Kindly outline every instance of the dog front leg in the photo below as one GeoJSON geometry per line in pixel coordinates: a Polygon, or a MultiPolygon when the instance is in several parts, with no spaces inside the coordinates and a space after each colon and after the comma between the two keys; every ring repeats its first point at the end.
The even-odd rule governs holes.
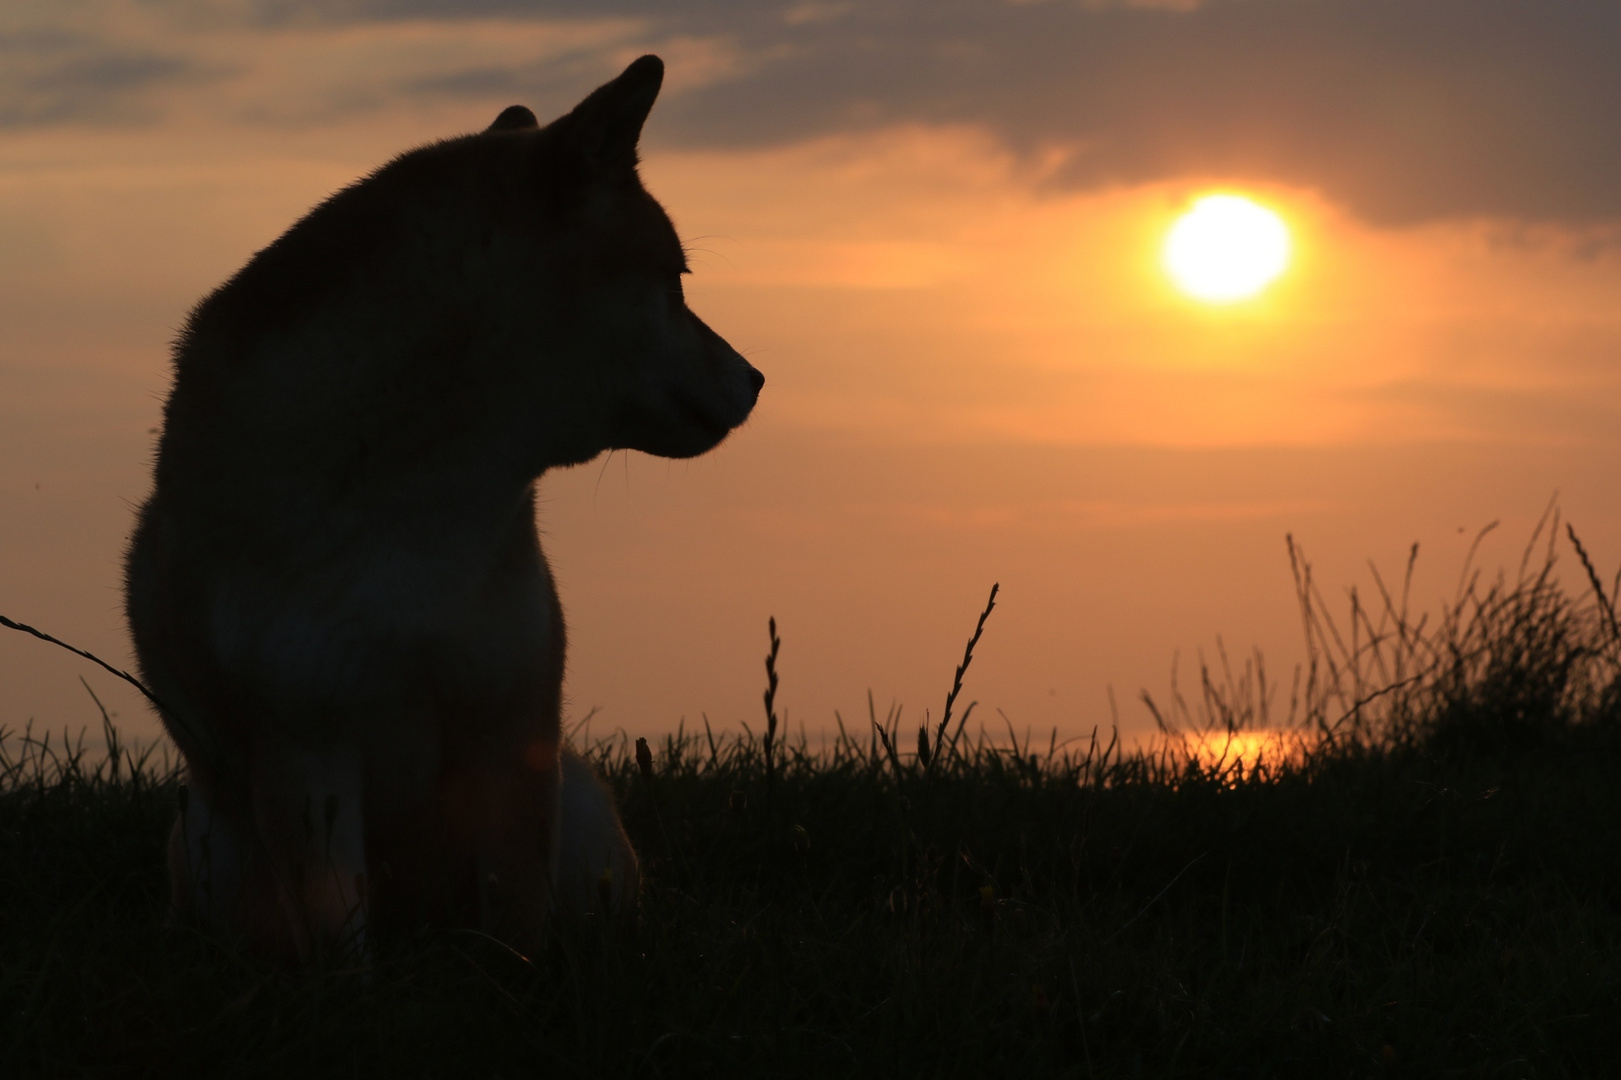
{"type": "Polygon", "coordinates": [[[369,880],[365,844],[363,774],[358,753],[351,747],[289,750],[260,765],[253,778],[254,808],[259,832],[274,872],[277,892],[300,960],[307,964],[364,954],[367,944],[369,880]]]}
{"type": "Polygon", "coordinates": [[[596,775],[589,762],[575,751],[564,749],[562,756],[561,830],[556,876],[556,895],[563,917],[606,916],[633,910],[638,889],[638,866],[636,856],[619,818],[613,793],[596,775]]]}
{"type": "Polygon", "coordinates": [[[523,954],[533,954],[544,941],[555,882],[554,870],[559,843],[561,769],[556,741],[539,739],[519,755],[503,758],[499,765],[477,771],[474,786],[478,799],[476,853],[481,926],[523,954]]]}
{"type": "Polygon", "coordinates": [[[180,812],[170,834],[168,849],[171,918],[193,922],[215,935],[238,942],[250,941],[273,949],[284,934],[273,879],[258,847],[252,826],[217,812],[206,790],[191,782],[181,788],[180,812]]]}

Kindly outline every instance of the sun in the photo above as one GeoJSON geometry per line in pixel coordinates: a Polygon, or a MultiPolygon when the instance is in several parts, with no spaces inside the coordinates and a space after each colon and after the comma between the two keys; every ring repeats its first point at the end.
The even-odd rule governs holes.
{"type": "Polygon", "coordinates": [[[1288,227],[1277,213],[1246,197],[1232,194],[1210,194],[1197,199],[1168,232],[1162,254],[1164,269],[1181,290],[1193,298],[1211,303],[1230,303],[1256,296],[1288,267],[1291,247],[1288,227]]]}

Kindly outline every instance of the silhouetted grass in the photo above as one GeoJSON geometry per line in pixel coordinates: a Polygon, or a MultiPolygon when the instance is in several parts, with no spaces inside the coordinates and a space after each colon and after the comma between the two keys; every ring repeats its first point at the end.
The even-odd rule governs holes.
{"type": "Polygon", "coordinates": [[[120,749],[96,761],[22,735],[5,742],[0,830],[0,1075],[781,1076],[1594,1076],[1621,1062],[1621,687],[1614,603],[1584,554],[1575,589],[1556,574],[1557,520],[1548,518],[1517,574],[1488,580],[1466,566],[1454,603],[1427,619],[1410,614],[1406,587],[1351,600],[1349,618],[1336,622],[1292,544],[1309,654],[1283,705],[1259,658],[1201,666],[1198,692],[1153,703],[1168,736],[1146,751],[1100,734],[1079,747],[999,743],[927,724],[910,753],[895,709],[843,734],[825,753],[765,727],[772,739],[680,733],[651,748],[645,771],[624,739],[595,744],[646,866],[646,886],[634,931],[587,927],[527,961],[474,933],[446,933],[391,944],[372,973],[279,974],[164,922],[163,840],[176,802],[174,777],[120,749]],[[1208,749],[1269,721],[1298,733],[1292,754],[1258,762],[1208,749]]]}

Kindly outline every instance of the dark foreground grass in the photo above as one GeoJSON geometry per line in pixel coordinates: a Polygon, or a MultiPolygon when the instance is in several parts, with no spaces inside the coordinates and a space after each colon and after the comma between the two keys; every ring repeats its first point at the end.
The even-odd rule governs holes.
{"type": "MultiPolygon", "coordinates": [[[[275,973],[164,921],[163,840],[176,804],[176,783],[117,754],[97,763],[13,737],[0,805],[0,1076],[143,1075],[631,1076],[1597,1076],[1621,1074],[1621,726],[1613,596],[1563,585],[1545,562],[1490,585],[1467,575],[1457,602],[1430,624],[1409,618],[1398,594],[1332,624],[1302,562],[1297,565],[1312,660],[1293,688],[1292,730],[1310,736],[1300,757],[1273,765],[1214,760],[1173,739],[1154,752],[1123,751],[1103,740],[1065,751],[930,736],[927,768],[890,717],[886,741],[862,729],[823,754],[777,739],[769,775],[761,740],[701,735],[667,739],[644,774],[624,743],[599,746],[647,871],[637,925],[561,933],[548,954],[523,960],[475,933],[447,933],[390,945],[371,972],[275,973]]],[[[1225,730],[1258,720],[1273,699],[1255,662],[1237,675],[1204,671],[1194,706],[1173,695],[1165,723],[1225,730]]]]}

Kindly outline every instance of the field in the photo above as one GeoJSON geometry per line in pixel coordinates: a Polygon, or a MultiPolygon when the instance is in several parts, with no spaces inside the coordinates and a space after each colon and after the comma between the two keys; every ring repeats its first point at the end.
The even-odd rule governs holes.
{"type": "Polygon", "coordinates": [[[177,802],[177,778],[118,749],[94,756],[33,733],[10,733],[0,765],[0,1076],[928,1076],[1556,1077],[1609,1075],[1621,1060],[1621,644],[1614,599],[1568,531],[1548,519],[1519,570],[1495,576],[1466,571],[1453,606],[1417,619],[1399,582],[1333,619],[1302,557],[1295,564],[1311,663],[1285,686],[1269,685],[1259,658],[1200,667],[1197,690],[1155,703],[1167,735],[1151,748],[1124,748],[1108,734],[1063,749],[989,727],[959,699],[948,722],[922,736],[892,711],[842,721],[846,736],[824,753],[760,720],[753,733],[685,732],[639,755],[623,741],[595,744],[645,864],[645,886],[636,923],[561,932],[546,955],[524,958],[471,931],[388,943],[370,971],[273,972],[166,921],[161,847],[177,802]],[[1256,761],[1252,731],[1290,733],[1256,761]]]}

